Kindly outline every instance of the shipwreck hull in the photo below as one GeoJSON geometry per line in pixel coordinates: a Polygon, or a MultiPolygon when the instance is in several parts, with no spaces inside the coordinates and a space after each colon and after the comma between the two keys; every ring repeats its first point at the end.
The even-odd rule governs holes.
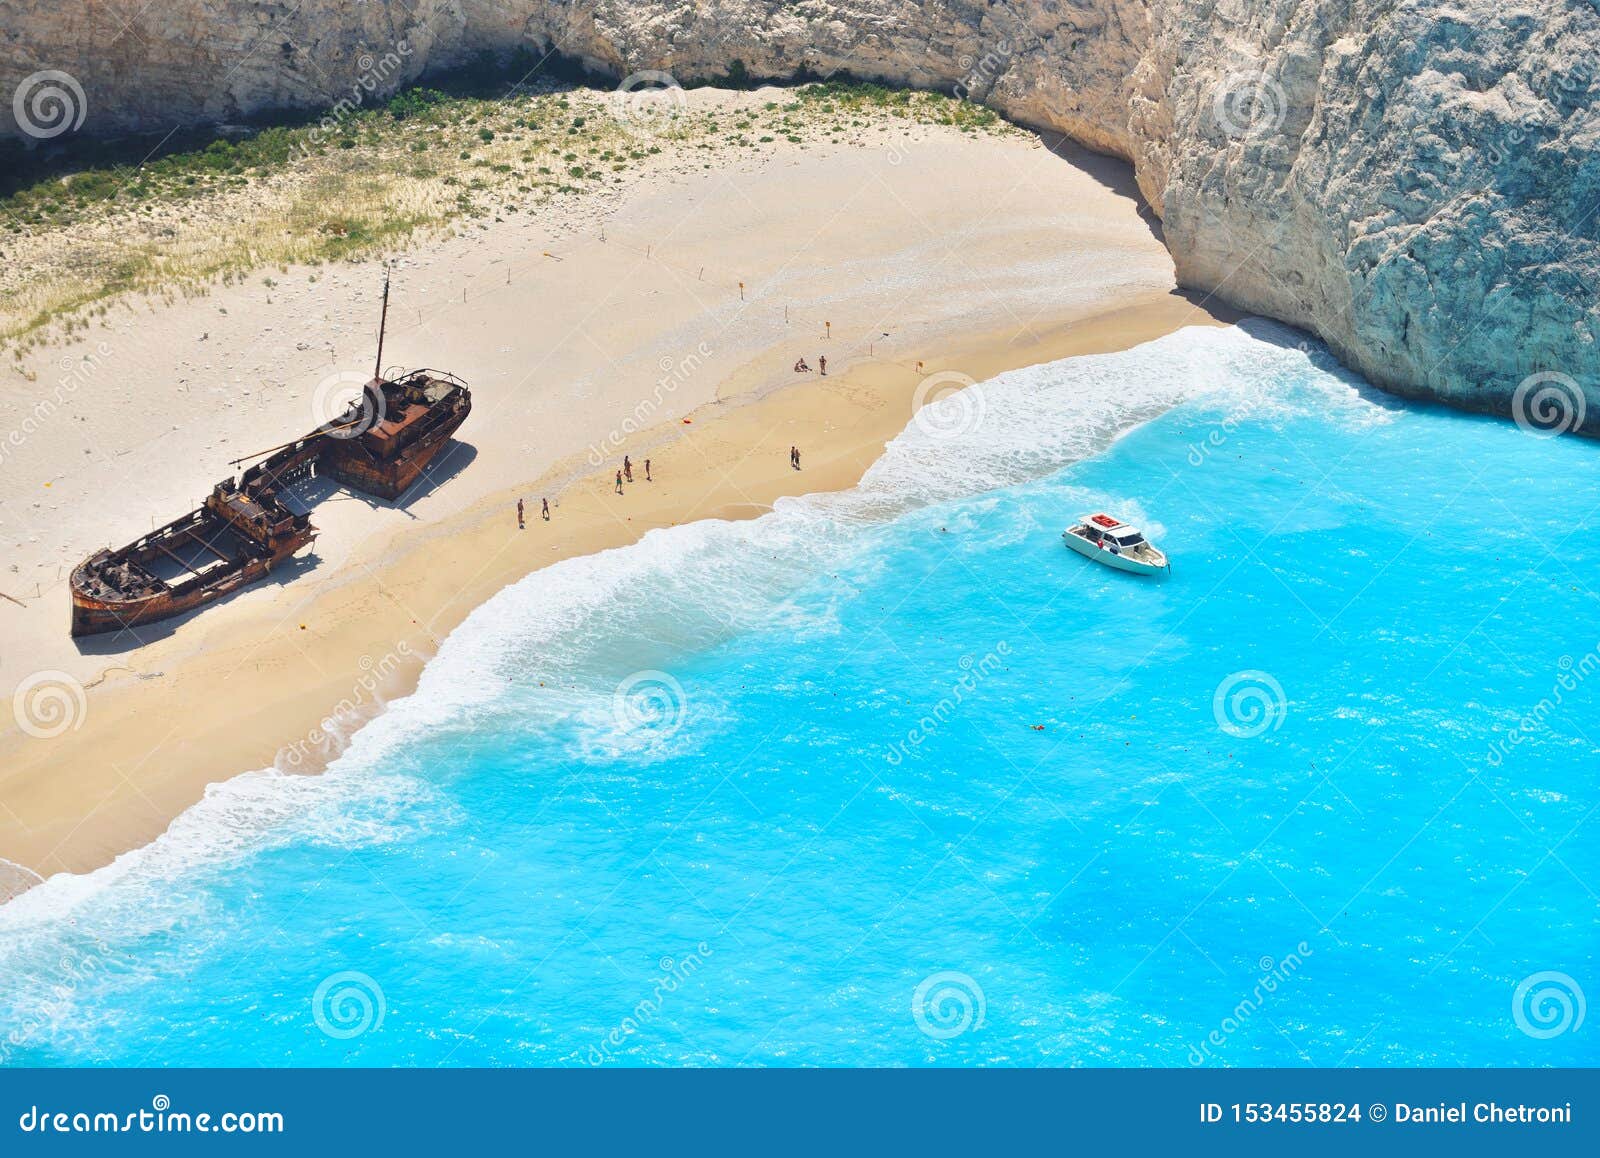
{"type": "Polygon", "coordinates": [[[470,389],[459,378],[436,370],[416,370],[391,379],[375,376],[346,416],[297,439],[262,453],[268,456],[238,477],[218,482],[204,506],[118,550],[100,550],[75,568],[71,577],[71,634],[76,637],[133,628],[193,611],[263,578],[279,563],[315,540],[316,532],[307,514],[297,514],[282,502],[281,491],[317,475],[332,477],[350,488],[389,500],[397,499],[419,480],[471,411],[470,389]]]}
{"type": "Polygon", "coordinates": [[[249,560],[235,571],[213,583],[192,591],[172,590],[133,600],[109,601],[92,598],[73,590],[71,636],[78,637],[133,628],[187,613],[217,600],[264,577],[276,562],[270,559],[249,560]]]}
{"type": "Polygon", "coordinates": [[[318,467],[319,473],[327,475],[354,489],[392,501],[397,499],[417,481],[447,444],[466,417],[470,403],[450,423],[425,435],[399,457],[387,461],[373,457],[362,444],[353,440],[343,443],[325,455],[318,467]]]}
{"type": "Polygon", "coordinates": [[[216,485],[203,506],[117,550],[100,550],[72,570],[72,636],[127,630],[193,611],[258,580],[281,562],[318,537],[307,516],[292,513],[266,487],[256,494],[227,480],[216,485]]]}
{"type": "Polygon", "coordinates": [[[264,577],[278,563],[315,540],[316,531],[306,516],[296,516],[276,507],[278,518],[259,540],[227,515],[257,509],[257,504],[220,484],[207,505],[117,551],[101,550],[74,569],[70,583],[72,605],[70,634],[77,637],[134,628],[183,614],[216,601],[264,577]]]}

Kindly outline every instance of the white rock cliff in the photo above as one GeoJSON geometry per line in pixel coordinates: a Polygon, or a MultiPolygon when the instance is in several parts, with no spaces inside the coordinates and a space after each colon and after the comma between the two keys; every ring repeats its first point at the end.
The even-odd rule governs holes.
{"type": "Polygon", "coordinates": [[[754,79],[833,73],[960,92],[1014,119],[1130,160],[1140,189],[1160,216],[1181,284],[1314,331],[1371,380],[1394,390],[1553,424],[1600,432],[1600,318],[1593,289],[1600,275],[1600,155],[1596,154],[1595,69],[1600,67],[1600,0],[564,0],[160,0],[92,0],[75,6],[8,0],[0,40],[0,132],[18,132],[18,119],[50,116],[43,70],[68,74],[82,92],[83,131],[157,130],[185,121],[224,120],[275,106],[329,106],[372,83],[378,96],[429,71],[462,65],[481,52],[559,51],[615,78],[654,68],[683,79],[719,75],[739,60],[754,79]]]}

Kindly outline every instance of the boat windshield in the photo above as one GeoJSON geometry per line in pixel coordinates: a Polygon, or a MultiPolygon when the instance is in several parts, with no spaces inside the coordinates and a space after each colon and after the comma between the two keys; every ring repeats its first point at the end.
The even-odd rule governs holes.
{"type": "Polygon", "coordinates": [[[1114,537],[1114,541],[1121,547],[1131,547],[1139,545],[1145,542],[1142,534],[1135,532],[1135,533],[1114,537]]]}

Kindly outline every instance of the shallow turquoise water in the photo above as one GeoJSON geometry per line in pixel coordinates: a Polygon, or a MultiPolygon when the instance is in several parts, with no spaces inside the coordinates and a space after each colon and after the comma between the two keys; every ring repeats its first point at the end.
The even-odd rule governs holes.
{"type": "Polygon", "coordinates": [[[1576,1023],[1576,990],[1600,991],[1600,791],[1600,605],[1592,588],[1600,494],[1595,445],[1369,394],[1281,329],[1189,331],[1124,355],[1039,367],[983,385],[898,441],[857,493],[789,502],[756,523],[677,528],[628,550],[556,567],[505,592],[452,637],[414,698],[396,705],[320,779],[254,774],[217,791],[161,842],[90,878],[57,878],[0,911],[0,993],[9,1062],[43,1064],[417,1064],[1571,1065],[1600,1063],[1600,1026],[1576,1023]],[[1066,552],[1058,533],[1073,516],[1104,507],[1140,520],[1175,559],[1170,579],[1141,582],[1066,552]]]}

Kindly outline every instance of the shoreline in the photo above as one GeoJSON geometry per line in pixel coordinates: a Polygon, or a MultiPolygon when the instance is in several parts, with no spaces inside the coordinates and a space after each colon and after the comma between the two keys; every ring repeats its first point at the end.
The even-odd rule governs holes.
{"type": "Polygon", "coordinates": [[[202,650],[159,683],[130,663],[109,666],[82,727],[45,743],[15,733],[0,740],[9,808],[0,825],[12,863],[37,876],[91,871],[156,838],[213,783],[269,766],[296,773],[317,773],[391,700],[414,692],[422,668],[449,632],[498,590],[553,562],[631,544],[651,529],[712,518],[734,520],[757,517],[783,496],[851,488],[913,416],[913,396],[924,375],[953,369],[982,381],[1009,370],[1079,355],[1116,352],[1192,324],[1226,324],[1217,314],[1175,292],[1038,327],[1024,341],[1003,331],[970,337],[924,360],[924,374],[897,361],[859,360],[828,376],[763,390],[769,367],[749,365],[684,420],[658,424],[628,438],[617,453],[652,457],[655,484],[636,483],[621,498],[612,493],[611,467],[594,470],[588,449],[567,457],[532,485],[494,494],[420,532],[391,536],[282,615],[255,614],[210,634],[202,650]],[[225,710],[207,715],[196,702],[243,676],[255,686],[250,710],[240,710],[229,695],[225,710]],[[66,764],[79,770],[72,790],[57,784],[50,770],[66,764]],[[517,530],[514,508],[518,496],[530,499],[526,531],[517,530]],[[786,446],[802,446],[804,470],[788,469],[786,446]],[[537,517],[542,492],[552,497],[552,522],[537,517]],[[313,678],[291,662],[315,654],[313,678]]]}

